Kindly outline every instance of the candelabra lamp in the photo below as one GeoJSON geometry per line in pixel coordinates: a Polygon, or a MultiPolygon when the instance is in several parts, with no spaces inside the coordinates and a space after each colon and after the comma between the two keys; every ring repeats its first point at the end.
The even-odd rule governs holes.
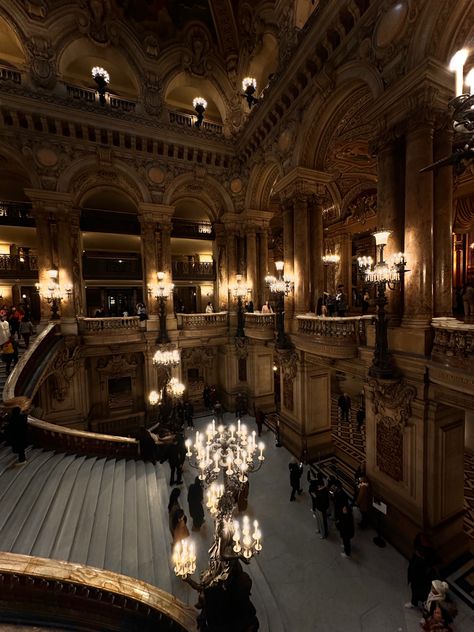
{"type": "Polygon", "coordinates": [[[375,263],[371,257],[358,257],[358,264],[364,283],[375,288],[377,312],[375,348],[372,364],[369,370],[369,375],[376,378],[387,379],[393,378],[396,372],[388,345],[388,320],[386,316],[385,307],[387,303],[386,289],[394,290],[400,287],[403,280],[403,276],[406,271],[406,262],[404,254],[400,252],[392,255],[388,261],[384,261],[384,249],[391,231],[381,230],[374,233],[376,243],[377,255],[375,263]]]}
{"type": "Polygon", "coordinates": [[[106,103],[106,99],[107,87],[110,82],[110,75],[103,67],[96,66],[91,69],[92,76],[97,86],[97,92],[99,96],[99,102],[103,107],[106,103]]]}
{"type": "Polygon", "coordinates": [[[276,327],[277,331],[276,340],[276,346],[279,348],[288,348],[291,342],[285,332],[284,319],[284,298],[288,296],[293,291],[294,283],[291,278],[284,276],[283,272],[284,268],[284,261],[276,261],[275,266],[278,276],[269,275],[265,277],[265,281],[271,292],[275,294],[277,298],[276,305],[276,327]]]}
{"type": "MultiPolygon", "coordinates": [[[[246,515],[241,521],[233,519],[237,496],[247,482],[249,473],[258,471],[264,462],[264,443],[256,443],[256,432],[249,433],[245,425],[239,419],[236,425],[216,427],[215,420],[209,425],[205,433],[197,431],[194,442],[190,439],[186,440],[187,456],[191,466],[199,471],[199,479],[207,486],[206,505],[215,520],[214,540],[209,552],[209,568],[201,574],[202,583],[198,587],[209,587],[227,579],[234,563],[239,560],[248,563],[251,557],[262,550],[262,535],[257,519],[252,524],[246,515]],[[222,474],[222,484],[216,481],[222,474]]],[[[176,545],[173,554],[174,570],[177,576],[187,579],[196,570],[196,557],[194,545],[188,539],[176,545]]],[[[198,586],[193,582],[194,587],[198,586]]]]}
{"type": "Polygon", "coordinates": [[[153,408],[159,403],[159,410],[158,419],[161,429],[165,428],[170,432],[178,432],[181,430],[182,422],[179,418],[177,407],[179,399],[183,395],[185,388],[177,378],[171,378],[171,369],[180,365],[180,354],[178,349],[169,344],[160,346],[155,353],[153,359],[153,365],[158,369],[158,391],[152,391],[149,396],[149,402],[153,408]]]}
{"type": "Polygon", "coordinates": [[[232,292],[234,298],[237,302],[237,326],[236,337],[245,337],[244,326],[244,317],[243,300],[247,297],[251,290],[246,285],[241,274],[237,274],[236,277],[236,285],[233,287],[232,292]]]}
{"type": "Polygon", "coordinates": [[[49,278],[47,289],[47,291],[42,291],[41,284],[37,283],[35,285],[37,291],[43,299],[45,299],[50,306],[51,312],[51,320],[59,320],[60,316],[59,312],[61,303],[65,298],[70,298],[72,294],[72,287],[68,286],[62,289],[58,281],[58,269],[54,268],[48,270],[47,274],[49,278]]]}
{"type": "Polygon", "coordinates": [[[157,272],[157,285],[148,289],[149,294],[157,300],[158,304],[159,326],[159,333],[155,343],[159,344],[166,344],[170,342],[167,330],[166,319],[166,306],[168,298],[173,293],[174,284],[164,282],[165,273],[160,271],[161,272],[157,272]]]}
{"type": "Polygon", "coordinates": [[[258,102],[258,98],[254,96],[256,91],[257,85],[256,79],[252,77],[245,77],[242,82],[243,95],[242,96],[246,99],[249,109],[258,102]]]}

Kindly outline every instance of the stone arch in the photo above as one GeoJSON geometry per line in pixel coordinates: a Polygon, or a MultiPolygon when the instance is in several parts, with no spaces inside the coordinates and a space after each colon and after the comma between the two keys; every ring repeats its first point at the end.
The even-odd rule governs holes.
{"type": "MultiPolygon", "coordinates": [[[[375,96],[370,89],[370,84],[358,77],[352,80],[337,82],[336,88],[329,99],[317,99],[306,114],[296,143],[295,156],[299,165],[318,170],[324,171],[327,166],[325,162],[328,147],[331,141],[337,134],[342,123],[347,122],[375,96]]],[[[359,126],[353,132],[369,136],[373,127],[367,123],[359,126]]]]}
{"type": "Polygon", "coordinates": [[[267,210],[270,206],[270,200],[273,188],[277,180],[284,174],[280,163],[276,162],[271,162],[261,165],[257,165],[251,173],[247,190],[246,201],[246,208],[258,210],[267,210]]]}
{"type": "MultiPolygon", "coordinates": [[[[371,193],[376,191],[377,185],[377,180],[375,177],[372,179],[366,179],[358,183],[348,190],[345,194],[341,199],[339,203],[340,217],[345,217],[349,206],[354,200],[360,196],[365,193],[371,193]]],[[[361,222],[362,224],[365,220],[361,222]]]]}
{"type": "Polygon", "coordinates": [[[176,201],[188,197],[193,197],[203,201],[209,208],[211,220],[215,221],[225,212],[233,212],[234,208],[230,195],[220,183],[211,176],[205,175],[201,178],[196,178],[195,174],[182,174],[171,181],[166,190],[163,199],[163,203],[169,205],[174,205],[176,201]]]}
{"type": "Polygon", "coordinates": [[[16,67],[21,67],[26,64],[27,56],[24,43],[26,37],[22,30],[14,18],[10,15],[2,8],[0,11],[0,61],[8,63],[16,67]]]}
{"type": "Polygon", "coordinates": [[[75,37],[64,43],[62,48],[58,54],[57,68],[60,75],[64,80],[89,85],[94,84],[91,74],[91,68],[96,65],[104,67],[109,73],[111,78],[110,85],[111,91],[137,98],[141,90],[140,82],[136,78],[140,75],[127,56],[115,47],[111,46],[105,48],[98,45],[85,37],[75,37]]]}
{"type": "Polygon", "coordinates": [[[215,79],[195,77],[183,71],[181,66],[178,72],[174,71],[170,72],[165,82],[163,91],[165,104],[168,103],[170,95],[181,93],[187,107],[192,111],[192,99],[196,96],[203,96],[208,102],[208,106],[207,111],[210,116],[216,118],[216,113],[222,122],[226,122],[228,105],[223,86],[218,86],[215,79]]]}
{"type": "Polygon", "coordinates": [[[88,191],[98,187],[107,187],[122,190],[132,199],[136,207],[142,202],[152,202],[151,197],[147,188],[138,175],[131,170],[129,166],[117,161],[112,165],[98,165],[95,156],[87,159],[76,162],[63,172],[58,182],[57,191],[73,193],[73,203],[78,205],[88,191]]]}
{"type": "Polygon", "coordinates": [[[14,201],[20,201],[29,199],[24,192],[24,188],[41,188],[41,182],[35,170],[28,163],[28,158],[21,154],[12,152],[11,147],[7,146],[4,142],[0,142],[0,171],[2,175],[0,182],[3,188],[0,192],[0,197],[14,201]]]}

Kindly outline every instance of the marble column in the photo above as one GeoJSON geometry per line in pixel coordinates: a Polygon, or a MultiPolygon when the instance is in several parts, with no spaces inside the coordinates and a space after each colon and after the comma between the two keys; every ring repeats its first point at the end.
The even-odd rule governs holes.
{"type": "Polygon", "coordinates": [[[311,246],[311,276],[310,311],[316,312],[318,299],[323,297],[324,289],[324,266],[322,261],[322,257],[324,253],[323,234],[323,218],[322,211],[323,207],[321,202],[315,195],[310,202],[310,237],[309,241],[311,246]]]}
{"type": "Polygon", "coordinates": [[[310,263],[310,250],[309,227],[308,200],[306,196],[301,196],[294,199],[294,274],[295,302],[295,310],[296,314],[303,314],[307,312],[309,307],[310,283],[310,274],[308,274],[310,263]]]}
{"type": "Polygon", "coordinates": [[[227,310],[228,306],[228,281],[227,262],[226,241],[225,228],[223,224],[214,224],[214,230],[216,237],[214,247],[216,267],[216,293],[215,291],[216,302],[214,306],[216,310],[227,310]]]}
{"type": "MultiPolygon", "coordinates": [[[[399,184],[399,153],[395,138],[380,140],[377,152],[377,229],[383,228],[392,231],[384,251],[385,260],[393,254],[404,250],[403,219],[403,207],[399,184]]],[[[390,325],[399,325],[401,321],[402,304],[401,291],[387,292],[388,303],[386,310],[390,317],[390,325]]]]}
{"type": "MultiPolygon", "coordinates": [[[[47,288],[49,283],[49,278],[47,271],[52,268],[53,262],[49,212],[41,207],[36,206],[33,202],[32,214],[35,220],[37,241],[38,245],[37,251],[38,271],[38,281],[41,288],[47,288]]],[[[40,291],[40,304],[41,320],[45,321],[49,320],[50,314],[50,307],[47,301],[45,292],[40,291]]]]}
{"type": "MultiPolygon", "coordinates": [[[[172,224],[170,220],[162,220],[160,223],[159,228],[161,236],[161,252],[160,271],[165,272],[165,283],[172,283],[172,268],[171,245],[171,238],[172,224]]],[[[173,292],[171,292],[166,303],[167,307],[167,317],[174,317],[174,309],[173,292]]]]}
{"type": "Polygon", "coordinates": [[[405,251],[410,272],[405,273],[403,326],[426,329],[431,321],[433,305],[433,290],[432,286],[433,264],[433,172],[420,173],[420,170],[433,162],[433,126],[429,120],[416,120],[406,133],[405,196],[405,251]]]}
{"type": "Polygon", "coordinates": [[[247,264],[246,277],[247,286],[252,289],[251,294],[252,301],[258,301],[258,289],[257,266],[257,247],[256,228],[253,224],[246,227],[246,254],[247,252],[246,260],[247,264]]]}
{"type": "Polygon", "coordinates": [[[69,296],[64,294],[60,309],[62,322],[66,319],[74,321],[76,317],[82,315],[82,268],[81,264],[82,256],[82,248],[79,252],[80,243],[79,216],[80,211],[69,208],[63,208],[58,210],[57,217],[57,233],[58,241],[57,246],[59,270],[59,281],[60,285],[63,290],[67,288],[73,290],[69,296]]]}
{"type": "Polygon", "coordinates": [[[142,259],[143,275],[143,294],[144,298],[147,302],[147,311],[149,316],[156,320],[158,313],[157,302],[154,297],[149,294],[148,290],[157,285],[158,257],[157,250],[161,249],[160,236],[157,232],[157,224],[153,221],[148,221],[141,217],[140,218],[142,259]]]}
{"type": "MultiPolygon", "coordinates": [[[[288,203],[283,207],[283,243],[284,261],[285,265],[284,270],[285,275],[291,278],[294,278],[294,241],[293,218],[293,206],[288,203]]],[[[285,300],[285,312],[290,318],[293,314],[294,308],[294,294],[292,293],[285,300]]],[[[272,270],[269,274],[276,275],[276,271],[272,270]]]]}
{"type": "Polygon", "coordinates": [[[264,228],[258,233],[259,239],[259,255],[258,259],[259,265],[258,283],[257,290],[257,296],[255,297],[257,301],[255,307],[263,305],[267,298],[265,282],[265,277],[269,274],[268,249],[268,228],[264,228]]]}
{"type": "MultiPolygon", "coordinates": [[[[452,207],[453,195],[453,176],[451,166],[444,166],[437,171],[434,181],[434,217],[433,226],[434,230],[433,241],[435,255],[434,260],[434,276],[433,280],[434,294],[434,304],[433,315],[438,317],[452,316],[452,279],[453,265],[452,242],[452,231],[453,211],[452,207]]],[[[434,161],[438,160],[452,153],[452,130],[444,128],[436,132],[434,140],[434,161]]]]}

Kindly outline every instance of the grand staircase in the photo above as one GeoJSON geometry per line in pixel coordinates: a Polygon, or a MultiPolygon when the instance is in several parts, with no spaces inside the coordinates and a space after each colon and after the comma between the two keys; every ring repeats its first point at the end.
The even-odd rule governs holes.
{"type": "Polygon", "coordinates": [[[79,563],[124,574],[148,582],[169,592],[174,593],[170,571],[170,540],[167,511],[168,492],[163,466],[138,461],[97,458],[63,454],[31,448],[27,451],[27,463],[22,466],[16,465],[16,457],[8,446],[1,446],[0,454],[0,551],[18,553],[79,563]]]}

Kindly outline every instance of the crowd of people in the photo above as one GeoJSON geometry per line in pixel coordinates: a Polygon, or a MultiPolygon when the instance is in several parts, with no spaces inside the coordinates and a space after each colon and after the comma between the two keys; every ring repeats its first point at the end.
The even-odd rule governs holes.
{"type": "Polygon", "coordinates": [[[18,361],[19,354],[18,349],[21,343],[27,350],[29,347],[30,339],[34,331],[34,326],[31,320],[31,314],[27,305],[23,305],[18,307],[3,305],[0,311],[0,335],[1,359],[5,366],[7,377],[18,361]]]}

